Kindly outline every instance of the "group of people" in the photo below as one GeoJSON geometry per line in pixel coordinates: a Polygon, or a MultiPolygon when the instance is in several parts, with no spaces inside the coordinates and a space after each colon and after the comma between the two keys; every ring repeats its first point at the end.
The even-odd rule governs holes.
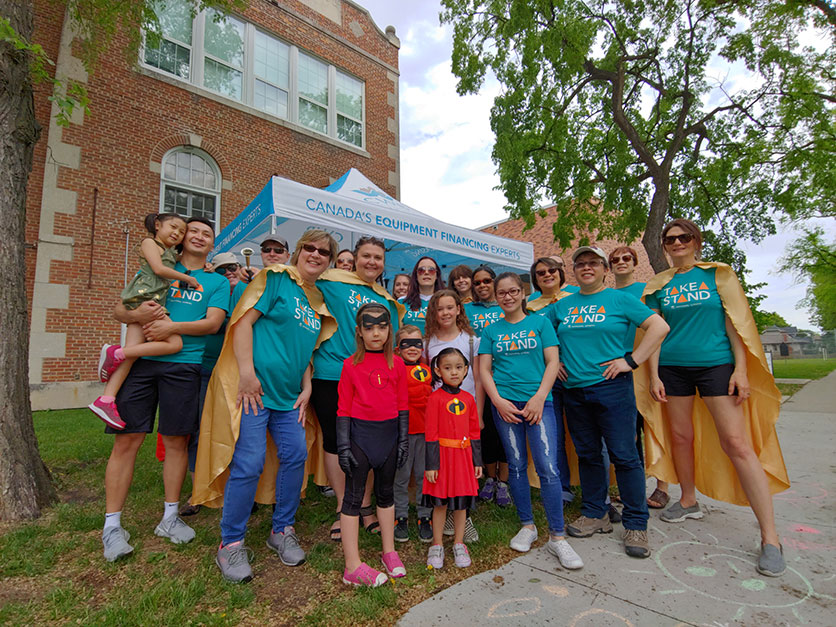
{"type": "Polygon", "coordinates": [[[531,266],[532,296],[516,272],[497,274],[488,266],[452,268],[445,286],[440,265],[430,256],[419,258],[411,273],[392,276],[389,291],[382,285],[386,251],[383,240],[362,236],[352,250],[341,250],[328,232],[311,228],[300,237],[292,254],[283,238],[269,234],[261,244],[263,271],[242,267],[230,252],[214,256],[210,272],[206,262],[214,231],[206,221],[162,214],[148,217],[149,237],[140,245],[141,269],[124,293],[115,317],[129,325],[125,345],[103,348],[99,367],[106,390],[90,407],[116,435],[106,474],[105,558],[111,562],[133,551],[120,520],[139,446],[152,427],[159,402],[158,432],[164,445],[165,510],[155,533],[177,543],[190,541],[195,533],[180,517],[196,513],[202,504],[223,508],[216,562],[224,578],[238,583],[253,578],[245,530],[255,503],[275,503],[267,546],[289,567],[307,559],[294,526],[309,466],[315,457],[336,497],[336,516],[328,534],[343,545],[345,584],[375,586],[407,574],[394,543],[409,541],[409,484],[415,482],[418,539],[429,544],[427,566],[444,567],[443,535],[452,535],[455,566],[470,566],[469,543],[479,539],[471,514],[479,501],[515,506],[521,526],[509,543],[514,550],[527,552],[538,537],[531,502],[531,485],[539,487],[549,529],[546,547],[565,569],[581,569],[584,561],[566,539],[613,532],[611,514],[622,519],[624,551],[632,557],[649,558],[648,508],[667,505],[667,483],[679,483],[683,494],[659,517],[670,524],[702,516],[695,488],[712,497],[751,505],[761,529],[762,548],[755,568],[764,575],[778,576],[786,569],[772,511],[771,494],[789,486],[774,431],[778,394],[768,373],[740,284],[728,265],[700,261],[701,233],[694,223],[678,218],[663,228],[662,243],[673,267],[645,284],[634,281],[637,253],[624,245],[608,254],[596,246],[582,246],[571,254],[575,286],[568,285],[562,257],[540,257],[531,266]],[[381,536],[378,568],[362,560],[358,539],[360,528],[381,536]],[[574,498],[571,468],[576,460],[582,501],[580,519],[564,524],[563,505],[574,498]],[[181,510],[178,500],[187,468],[193,472],[193,495],[181,510]],[[614,467],[621,513],[609,502],[610,464],[614,467]],[[645,472],[660,480],[649,500],[645,496],[645,472]],[[605,286],[612,271],[615,288],[605,286]]]}

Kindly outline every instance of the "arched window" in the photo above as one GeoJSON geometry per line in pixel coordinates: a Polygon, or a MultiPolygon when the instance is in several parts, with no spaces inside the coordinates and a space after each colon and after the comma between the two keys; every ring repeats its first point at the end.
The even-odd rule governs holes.
{"type": "Polygon", "coordinates": [[[222,180],[218,166],[208,154],[201,150],[191,147],[181,147],[170,150],[165,156],[162,163],[160,212],[174,213],[187,217],[202,217],[210,220],[217,226],[220,214],[220,195],[222,180]]]}

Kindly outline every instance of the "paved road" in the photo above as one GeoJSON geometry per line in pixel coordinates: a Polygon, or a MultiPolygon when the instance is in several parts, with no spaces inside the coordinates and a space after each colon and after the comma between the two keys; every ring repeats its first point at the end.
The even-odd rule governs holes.
{"type": "Polygon", "coordinates": [[[811,625],[836,626],[836,370],[827,377],[809,384],[782,407],[778,431],[792,483],[791,489],[775,497],[776,516],[788,566],[783,578],[769,578],[758,575],[754,568],[759,546],[759,532],[751,510],[704,498],[700,499],[707,515],[701,520],[673,526],[658,520],[658,511],[652,510],[649,533],[654,556],[644,561],[627,557],[621,548],[621,524],[613,534],[571,541],[586,562],[581,571],[566,571],[541,547],[501,567],[469,578],[412,608],[399,623],[404,627],[448,624],[492,626],[529,625],[611,626],[636,625],[811,625]]]}

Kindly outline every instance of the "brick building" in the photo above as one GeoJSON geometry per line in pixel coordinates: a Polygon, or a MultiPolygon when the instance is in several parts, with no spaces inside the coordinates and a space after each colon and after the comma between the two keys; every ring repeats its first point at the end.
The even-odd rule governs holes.
{"type": "MultiPolygon", "coordinates": [[[[534,226],[528,230],[524,230],[525,220],[505,220],[482,227],[481,231],[520,241],[529,241],[534,245],[534,258],[557,254],[562,256],[567,267],[566,278],[568,284],[577,285],[571,270],[571,255],[578,245],[577,239],[573,241],[572,246],[562,251],[554,240],[552,226],[558,218],[555,207],[551,206],[545,209],[548,215],[544,218],[537,216],[534,226]]],[[[592,238],[592,244],[601,248],[608,254],[618,246],[629,245],[636,251],[638,258],[638,264],[634,275],[637,281],[645,282],[655,275],[641,241],[628,243],[607,239],[598,239],[592,238]]],[[[614,282],[610,275],[606,280],[607,287],[614,287],[614,282]]]]}
{"type": "Polygon", "coordinates": [[[148,212],[165,211],[204,216],[216,221],[218,231],[236,216],[274,173],[313,186],[324,186],[354,166],[394,197],[399,197],[398,42],[392,26],[381,32],[367,11],[349,0],[252,0],[243,13],[218,21],[207,11],[191,17],[187,0],[169,0],[161,21],[164,37],[157,46],[146,45],[134,60],[125,55],[127,37],[117,36],[111,49],[102,55],[93,75],[88,76],[74,54],[73,37],[59,4],[36,0],[36,39],[56,63],[56,75],[85,81],[91,100],[91,115],[75,117],[67,129],[53,123],[55,111],[42,90],[36,94],[36,115],[44,130],[36,151],[28,189],[26,273],[30,319],[30,377],[34,409],[84,406],[100,391],[95,371],[99,346],[119,338],[119,326],[111,317],[125,279],[139,267],[135,247],[143,236],[142,219],[148,212]]]}

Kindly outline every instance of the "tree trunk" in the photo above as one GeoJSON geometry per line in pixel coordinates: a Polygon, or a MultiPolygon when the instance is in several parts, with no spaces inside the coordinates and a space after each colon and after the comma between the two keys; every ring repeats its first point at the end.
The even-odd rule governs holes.
{"type": "Polygon", "coordinates": [[[670,175],[663,174],[653,179],[655,188],[645,230],[642,239],[643,245],[648,255],[651,265],[656,273],[666,270],[669,266],[661,242],[661,233],[667,219],[670,196],[670,175]]]}
{"type": "MultiPolygon", "coordinates": [[[[28,365],[29,327],[28,323],[25,278],[25,218],[27,185],[32,165],[34,146],[40,134],[40,128],[35,118],[33,94],[30,76],[28,53],[16,50],[7,43],[0,42],[0,260],[0,282],[4,292],[0,300],[0,521],[28,519],[39,517],[42,508],[54,500],[55,492],[49,472],[40,457],[34,430],[29,396],[28,365]]],[[[33,2],[5,3],[4,13],[17,33],[27,41],[31,39],[33,28],[33,2]]]]}

